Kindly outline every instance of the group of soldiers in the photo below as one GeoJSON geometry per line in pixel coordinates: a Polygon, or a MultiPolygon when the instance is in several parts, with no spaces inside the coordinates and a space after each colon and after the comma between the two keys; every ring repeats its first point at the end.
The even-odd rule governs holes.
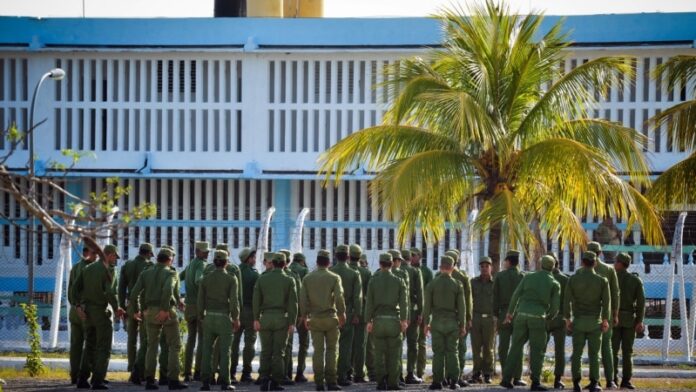
{"type": "Polygon", "coordinates": [[[131,382],[154,391],[164,384],[171,390],[188,388],[186,382],[202,381],[201,391],[218,384],[222,390],[234,390],[233,384],[256,382],[262,391],[283,390],[283,385],[307,382],[304,372],[309,340],[314,345],[312,364],[316,391],[337,390],[355,383],[376,382],[378,390],[400,390],[407,384],[422,384],[426,366],[426,335],[432,335],[432,390],[455,389],[474,383],[490,384],[495,370],[494,350],[496,332],[503,387],[526,386],[522,378],[523,348],[528,342],[531,390],[548,390],[541,383],[541,371],[547,344],[553,336],[555,351],[554,388],[563,388],[566,335],[572,336],[573,348],[571,369],[574,391],[580,391],[581,357],[587,342],[590,367],[590,391],[600,391],[599,364],[601,354],[608,389],[618,388],[618,352],[622,351],[623,373],[622,388],[632,389],[632,348],[635,335],[643,332],[644,296],[641,280],[626,271],[632,260],[627,254],[619,253],[613,267],[601,261],[601,246],[593,241],[582,255],[582,267],[570,278],[559,270],[557,257],[550,253],[540,259],[541,270],[527,274],[519,269],[519,251],[511,250],[505,255],[504,269],[493,276],[493,259],[480,258],[480,275],[471,279],[460,266],[460,252],[451,249],[440,257],[436,275],[422,260],[421,249],[391,250],[379,255],[379,270],[369,271],[366,256],[359,245],[338,245],[333,252],[318,250],[315,270],[309,271],[304,254],[283,250],[263,253],[265,272],[256,271],[256,250],[245,248],[239,252],[239,264],[231,262],[227,244],[217,244],[209,264],[210,243],[195,242],[195,257],[179,274],[171,264],[176,255],[173,247],[161,246],[154,263],[154,246],[141,243],[138,256],[126,262],[116,275],[117,247],[108,244],[97,262],[94,250],[85,246],[83,258],[72,270],[69,285],[71,336],[70,364],[72,381],[79,388],[108,389],[105,378],[111,350],[114,315],[125,320],[128,336],[128,368],[131,382]],[[179,363],[182,326],[177,311],[183,311],[187,335],[182,370],[179,363]],[[473,353],[473,371],[468,375],[464,372],[468,335],[473,353]],[[257,336],[261,346],[257,379],[251,378],[257,336]],[[295,367],[292,353],[295,330],[299,345],[295,367]],[[241,376],[236,378],[243,335],[241,376]],[[159,380],[154,379],[159,361],[159,380]],[[404,366],[403,342],[407,346],[404,366]]]}

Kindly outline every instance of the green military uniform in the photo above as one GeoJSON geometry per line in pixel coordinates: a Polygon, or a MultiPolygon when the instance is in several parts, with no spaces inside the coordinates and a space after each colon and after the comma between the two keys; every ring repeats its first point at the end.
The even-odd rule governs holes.
{"type": "MultiPolygon", "coordinates": [[[[471,285],[470,280],[467,274],[463,269],[459,269],[460,261],[460,255],[458,250],[448,250],[445,254],[453,259],[455,264],[455,268],[452,274],[453,278],[459,281],[462,285],[464,289],[466,306],[466,320],[467,326],[471,324],[472,320],[472,315],[473,303],[471,285]]],[[[458,358],[460,370],[460,376],[463,376],[467,349],[466,340],[468,332],[463,336],[458,337],[458,358]]],[[[461,378],[460,383],[461,386],[465,386],[468,384],[461,378]]]]}
{"type": "MultiPolygon", "coordinates": [[[[160,378],[159,383],[161,385],[167,385],[169,381],[167,375],[168,374],[169,350],[166,335],[161,333],[159,343],[159,357],[158,361],[160,378]]],[[[174,278],[174,290],[173,299],[176,304],[181,304],[180,289],[180,280],[176,272],[176,268],[169,265],[169,269],[175,273],[174,278]]],[[[173,247],[169,245],[162,245],[161,249],[167,248],[175,253],[175,251],[173,247]]],[[[177,323],[179,320],[179,314],[177,311],[177,323]]]]}
{"type": "Polygon", "coordinates": [[[79,262],[72,267],[69,278],[67,294],[70,305],[69,317],[70,327],[70,374],[72,382],[76,383],[79,376],[83,353],[87,356],[85,367],[87,378],[91,375],[91,369],[94,353],[94,341],[86,348],[86,336],[83,322],[78,315],[75,307],[79,304],[75,290],[76,282],[83,271],[92,261],[82,258],[79,262]]]}
{"type": "MultiPolygon", "coordinates": [[[[473,314],[472,324],[470,332],[473,355],[473,371],[474,377],[480,377],[483,373],[488,381],[494,372],[494,360],[495,326],[493,304],[493,281],[492,276],[485,280],[481,275],[471,280],[471,284],[473,304],[472,314],[473,314]]],[[[480,264],[488,263],[492,265],[492,261],[488,256],[481,259],[480,264]]]]}
{"type": "MultiPolygon", "coordinates": [[[[552,336],[554,341],[555,365],[554,373],[555,379],[555,383],[554,387],[557,388],[562,384],[560,381],[564,373],[565,369],[566,356],[565,349],[566,329],[563,317],[563,312],[561,312],[554,318],[547,321],[547,332],[548,330],[547,345],[552,336]]],[[[553,273],[554,278],[559,284],[561,288],[561,304],[563,302],[569,277],[557,268],[554,268],[553,273]]],[[[557,266],[558,263],[557,258],[555,261],[557,266]]],[[[552,254],[551,256],[555,258],[552,254]]]]}
{"type": "MultiPolygon", "coordinates": [[[[218,348],[220,355],[219,360],[220,384],[223,390],[227,389],[230,382],[230,348],[233,332],[233,322],[239,322],[239,284],[236,275],[228,273],[221,265],[213,271],[202,278],[198,294],[197,306],[199,319],[203,320],[203,327],[204,335],[202,347],[202,380],[206,383],[211,382],[214,373],[211,361],[214,342],[217,341],[218,348]]],[[[223,250],[216,250],[214,258],[218,263],[223,260],[227,261],[229,257],[227,252],[223,250]]]]}
{"type": "MultiPolygon", "coordinates": [[[[295,381],[298,382],[305,382],[304,372],[306,367],[306,359],[309,342],[309,332],[303,323],[298,321],[296,326],[298,338],[298,348],[297,365],[295,381]]],[[[289,268],[295,275],[299,277],[299,281],[302,282],[305,276],[309,273],[309,269],[303,264],[307,261],[303,253],[295,253],[293,256],[293,261],[289,268]]],[[[290,364],[292,364],[292,360],[290,360],[290,364]]]]}
{"type": "MultiPolygon", "coordinates": [[[[293,384],[292,378],[293,364],[293,355],[292,351],[293,347],[294,334],[290,333],[288,337],[286,344],[284,356],[285,366],[285,374],[284,383],[289,385],[293,384]]],[[[290,269],[287,264],[283,270],[286,275],[292,278],[295,282],[295,294],[298,299],[301,288],[301,280],[300,276],[290,269]]],[[[287,260],[290,261],[289,257],[287,260]]]]}
{"type": "MultiPolygon", "coordinates": [[[[359,323],[354,326],[354,335],[352,351],[352,357],[353,380],[360,382],[365,381],[366,340],[367,336],[366,331],[366,326],[364,314],[359,313],[359,323]]],[[[353,259],[359,259],[363,256],[362,249],[359,245],[355,244],[349,246],[349,251],[351,260],[349,266],[360,274],[362,289],[362,304],[364,309],[369,282],[372,275],[368,269],[359,265],[358,261],[353,259]]]]}
{"type": "MultiPolygon", "coordinates": [[[[355,325],[352,320],[362,314],[362,285],[359,273],[348,266],[346,261],[338,261],[337,264],[330,268],[330,271],[340,276],[342,284],[344,299],[346,306],[346,313],[347,321],[340,332],[338,362],[337,367],[338,381],[340,385],[349,385],[347,378],[348,372],[351,366],[353,341],[355,325]]],[[[335,250],[335,254],[344,254],[348,257],[349,249],[347,245],[338,245],[335,250]]]]}
{"type": "MultiPolygon", "coordinates": [[[[593,268],[582,267],[568,280],[564,302],[564,319],[572,321],[573,352],[571,359],[571,371],[576,390],[581,377],[581,366],[582,354],[586,341],[588,346],[588,356],[590,367],[590,378],[593,383],[597,383],[599,379],[599,354],[602,336],[601,327],[602,320],[608,320],[610,316],[610,307],[611,301],[609,285],[607,279],[597,274],[593,268]]],[[[594,260],[597,254],[588,251],[583,254],[582,259],[594,260]]]]}
{"type": "MultiPolygon", "coordinates": [[[[505,366],[510,344],[510,340],[513,332],[513,324],[503,324],[509,307],[511,297],[524,276],[524,272],[520,271],[519,266],[514,266],[503,271],[499,271],[494,277],[493,296],[493,309],[494,313],[497,317],[498,345],[498,357],[500,361],[501,368],[505,366]]],[[[506,253],[506,257],[512,257],[519,256],[519,251],[512,250],[506,253]]],[[[516,370],[515,379],[521,379],[522,367],[516,370]]]]}
{"type": "MultiPolygon", "coordinates": [[[[406,313],[408,321],[410,318],[411,309],[410,280],[410,274],[402,267],[403,263],[403,258],[399,250],[392,249],[388,251],[392,257],[394,263],[391,270],[394,275],[400,278],[406,287],[407,303],[406,309],[401,311],[406,313]],[[396,264],[396,260],[401,260],[401,264],[398,268],[396,264]]],[[[403,343],[399,347],[399,377],[400,381],[403,381],[403,363],[402,359],[403,355],[403,343]]],[[[405,334],[402,334],[402,340],[406,339],[405,334]]]]}
{"type": "MultiPolygon", "coordinates": [[[[195,258],[189,262],[185,270],[181,272],[180,279],[184,281],[184,285],[186,292],[185,300],[186,308],[184,314],[185,319],[187,323],[187,332],[188,330],[184,359],[184,376],[191,376],[194,355],[194,351],[196,346],[201,344],[203,337],[203,333],[201,320],[198,320],[197,300],[198,292],[198,286],[202,278],[206,264],[206,260],[199,258],[195,258]]],[[[196,368],[195,372],[196,376],[200,375],[200,367],[202,360],[202,350],[196,350],[195,357],[196,368]]],[[[195,250],[202,252],[209,252],[209,242],[200,241],[195,243],[195,250]]]]}
{"type": "Polygon", "coordinates": [[[546,319],[552,319],[557,315],[560,305],[560,285],[553,277],[551,273],[556,262],[551,256],[543,256],[541,260],[542,270],[525,275],[511,298],[507,314],[513,315],[513,332],[511,345],[508,355],[508,359],[503,370],[502,382],[508,382],[510,386],[518,368],[522,368],[523,352],[524,344],[529,340],[530,352],[530,367],[532,386],[532,390],[546,390],[540,387],[541,373],[546,345],[546,319]]]}
{"type": "MultiPolygon", "coordinates": [[[[260,359],[259,376],[263,380],[278,384],[284,379],[285,371],[285,364],[284,353],[288,337],[289,327],[296,323],[298,307],[294,279],[285,274],[281,268],[274,268],[259,277],[254,288],[253,301],[253,310],[254,320],[260,322],[261,355],[260,359]]],[[[285,260],[285,254],[277,253],[273,255],[275,261],[285,260]]]]}
{"type": "MultiPolygon", "coordinates": [[[[426,364],[426,344],[425,323],[422,323],[420,327],[420,331],[418,339],[418,354],[417,359],[416,374],[419,378],[423,378],[426,364]]],[[[419,268],[421,272],[423,289],[433,280],[433,273],[426,263],[421,262],[420,266],[414,266],[415,268],[419,268]]],[[[411,248],[411,254],[421,256],[422,254],[421,250],[417,248],[411,248]]]]}
{"type": "Polygon", "coordinates": [[[144,366],[147,343],[147,337],[145,328],[141,327],[141,323],[134,318],[134,313],[130,304],[126,306],[129,293],[135,285],[139,276],[144,270],[153,266],[153,262],[150,259],[153,249],[152,244],[144,243],[139,246],[139,255],[133,259],[126,262],[121,268],[118,289],[119,303],[126,307],[127,315],[127,320],[126,325],[128,338],[127,345],[128,371],[133,372],[132,379],[135,383],[139,381],[140,376],[144,374],[144,366]],[[150,256],[146,257],[140,254],[149,252],[150,256]],[[140,349],[137,348],[138,339],[140,342],[140,349]]]}
{"type": "MultiPolygon", "coordinates": [[[[175,389],[172,384],[178,384],[179,368],[179,353],[181,346],[176,309],[178,293],[176,291],[178,278],[177,280],[176,271],[163,262],[158,262],[152,267],[142,272],[131,293],[129,300],[137,314],[142,308],[144,315],[143,319],[147,330],[147,342],[160,342],[160,334],[164,333],[168,349],[167,368],[167,378],[170,384],[170,389],[175,389]],[[157,318],[160,311],[168,313],[169,317],[163,320],[157,318]]],[[[148,344],[146,354],[145,375],[149,385],[153,384],[157,362],[158,344],[148,344]]],[[[173,250],[164,247],[159,250],[158,260],[163,257],[173,258],[175,254],[173,250]]]]}
{"type": "MultiPolygon", "coordinates": [[[[457,351],[460,333],[466,326],[466,303],[463,285],[449,275],[441,273],[436,276],[426,288],[423,311],[424,323],[430,326],[432,338],[433,360],[433,385],[442,384],[445,378],[454,382],[459,378],[460,368],[457,351]]],[[[440,258],[440,265],[452,267],[455,261],[447,255],[440,258]]]]}
{"type": "MultiPolygon", "coordinates": [[[[368,376],[370,381],[376,381],[376,376],[374,366],[374,352],[373,335],[368,333],[366,341],[365,358],[365,364],[367,371],[368,376]]],[[[366,256],[364,253],[361,257],[361,262],[364,257],[366,260],[366,256]]],[[[372,277],[375,273],[379,272],[379,269],[370,275],[372,277]]],[[[367,298],[365,297],[365,303],[367,298]]],[[[368,286],[369,288],[369,281],[368,286]]]]}
{"type": "MultiPolygon", "coordinates": [[[[399,377],[399,363],[402,341],[401,327],[400,322],[408,321],[408,299],[407,287],[402,280],[389,270],[381,270],[372,276],[368,286],[368,292],[366,302],[365,317],[367,324],[371,323],[374,347],[374,364],[377,381],[389,389],[397,389],[399,377]]],[[[381,263],[392,263],[392,256],[388,253],[382,253],[379,258],[381,263]]]]}
{"type": "MultiPolygon", "coordinates": [[[[306,319],[312,335],[312,341],[314,352],[312,357],[315,383],[318,389],[322,389],[325,382],[331,385],[337,385],[337,345],[339,337],[339,326],[338,315],[345,317],[346,310],[340,277],[325,267],[319,267],[314,271],[308,274],[303,280],[303,284],[300,293],[300,315],[302,320],[306,319]]],[[[318,253],[318,258],[324,258],[329,261],[331,256],[329,251],[321,249],[318,253]]]]}
{"type": "Polygon", "coordinates": [[[253,327],[253,313],[252,308],[253,290],[259,276],[258,272],[254,266],[246,263],[246,260],[254,254],[255,250],[245,248],[241,250],[239,256],[241,263],[239,267],[241,276],[241,284],[243,288],[240,317],[240,328],[234,335],[231,352],[231,378],[234,377],[239,360],[239,350],[242,333],[244,336],[244,342],[242,372],[242,376],[241,381],[251,381],[252,361],[255,355],[255,346],[257,337],[257,333],[253,327]]]}
{"type": "MultiPolygon", "coordinates": [[[[623,374],[623,379],[621,385],[622,388],[628,386],[632,377],[633,363],[633,346],[636,334],[636,327],[643,322],[645,311],[645,294],[642,280],[635,274],[629,273],[627,270],[617,271],[620,294],[619,315],[619,324],[614,327],[612,342],[614,358],[615,372],[614,377],[615,383],[618,379],[618,354],[619,348],[622,352],[623,374]]],[[[631,262],[631,258],[628,254],[620,253],[617,257],[617,262],[623,263],[627,269],[631,262]]]]}
{"type": "MultiPolygon", "coordinates": [[[[90,369],[92,373],[91,383],[93,387],[102,386],[107,372],[110,358],[113,335],[113,311],[120,309],[117,296],[117,277],[114,265],[106,265],[106,260],[100,260],[87,265],[78,276],[74,292],[76,302],[86,314],[86,319],[83,323],[87,344],[81,363],[79,379],[84,383],[89,376],[90,369]],[[91,342],[94,342],[93,358],[90,354],[84,355],[90,351],[92,346],[91,342]]],[[[114,255],[118,258],[117,248],[113,245],[105,245],[104,254],[114,255]]]]}
{"type": "Polygon", "coordinates": [[[616,272],[614,268],[600,260],[599,256],[601,252],[601,245],[595,241],[588,243],[588,250],[593,252],[597,255],[594,269],[597,274],[607,279],[609,285],[611,302],[610,307],[609,329],[602,335],[601,350],[602,362],[607,383],[613,382],[614,372],[614,364],[613,360],[614,356],[612,350],[612,337],[614,322],[614,317],[618,316],[620,292],[616,272]]]}
{"type": "Polygon", "coordinates": [[[422,322],[418,322],[422,315],[423,303],[423,283],[420,268],[415,268],[409,265],[411,254],[410,250],[406,249],[401,251],[402,257],[404,258],[401,267],[409,273],[409,284],[410,306],[409,310],[410,320],[409,326],[406,333],[407,347],[407,364],[406,368],[407,374],[406,383],[414,384],[421,383],[421,379],[415,377],[416,366],[418,355],[418,341],[422,322]]]}

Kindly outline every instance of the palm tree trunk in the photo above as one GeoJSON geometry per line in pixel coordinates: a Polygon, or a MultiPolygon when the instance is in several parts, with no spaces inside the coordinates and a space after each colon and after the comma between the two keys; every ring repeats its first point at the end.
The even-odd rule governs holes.
{"type": "Polygon", "coordinates": [[[493,261],[493,274],[497,273],[498,271],[502,269],[502,261],[500,249],[501,245],[502,237],[502,227],[501,223],[495,223],[489,230],[489,240],[488,255],[493,261]]]}

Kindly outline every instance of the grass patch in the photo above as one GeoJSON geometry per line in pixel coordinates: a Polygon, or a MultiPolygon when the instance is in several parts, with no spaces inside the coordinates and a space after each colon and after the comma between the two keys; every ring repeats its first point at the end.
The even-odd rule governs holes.
{"type": "MultiPolygon", "coordinates": [[[[69,380],[70,378],[69,373],[67,369],[61,369],[47,368],[45,372],[38,376],[32,379],[47,380],[69,380]]],[[[31,378],[26,370],[22,369],[21,370],[15,369],[0,369],[0,379],[6,380],[23,379],[27,379],[31,378]]],[[[109,372],[107,375],[107,379],[114,381],[127,381],[129,377],[129,372],[109,372]]]]}
{"type": "MultiPolygon", "coordinates": [[[[42,351],[41,356],[43,358],[56,358],[69,359],[69,352],[65,351],[42,351]]],[[[19,351],[0,351],[0,357],[26,357],[28,353],[19,351]]],[[[111,355],[111,359],[125,359],[127,358],[126,354],[112,353],[111,355]]]]}
{"type": "Polygon", "coordinates": [[[646,389],[669,390],[692,390],[696,389],[696,379],[678,379],[672,378],[650,379],[633,378],[631,381],[638,389],[646,389]]]}

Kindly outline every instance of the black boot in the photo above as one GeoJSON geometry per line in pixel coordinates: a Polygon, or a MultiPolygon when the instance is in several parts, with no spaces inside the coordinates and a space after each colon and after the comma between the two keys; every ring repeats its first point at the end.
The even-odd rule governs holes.
{"type": "Polygon", "coordinates": [[[308,381],[306,377],[304,376],[303,372],[299,372],[298,370],[294,379],[296,383],[304,383],[308,381]]]}
{"type": "Polygon", "coordinates": [[[158,390],[159,388],[153,377],[147,377],[146,380],[146,384],[145,389],[148,390],[158,390]]]}
{"type": "Polygon", "coordinates": [[[588,386],[588,390],[589,388],[590,392],[601,392],[602,390],[601,386],[599,382],[595,380],[591,380],[590,384],[588,386]]]}
{"type": "Polygon", "coordinates": [[[500,385],[501,386],[507,389],[513,389],[514,387],[514,385],[508,380],[501,380],[500,385]]]}
{"type": "Polygon", "coordinates": [[[580,384],[580,380],[573,380],[573,391],[576,392],[581,392],[582,390],[580,384]]]}
{"type": "Polygon", "coordinates": [[[520,379],[516,379],[513,381],[513,385],[516,386],[527,386],[527,383],[524,381],[520,379]]]}
{"type": "Polygon", "coordinates": [[[233,386],[229,384],[222,383],[221,385],[220,383],[220,387],[222,391],[234,391],[236,388],[233,386]]]}
{"type": "Polygon", "coordinates": [[[607,380],[606,384],[606,388],[607,390],[611,390],[618,389],[618,387],[616,383],[612,380],[607,380]]]}
{"type": "Polygon", "coordinates": [[[621,383],[621,388],[624,389],[634,390],[635,388],[635,387],[630,381],[630,379],[623,379],[621,383]]]}
{"type": "Polygon", "coordinates": [[[480,372],[476,372],[472,374],[472,376],[469,381],[472,384],[481,384],[483,383],[483,379],[481,374],[480,372]]]}
{"type": "Polygon", "coordinates": [[[200,372],[196,371],[195,370],[193,377],[193,381],[201,381],[201,376],[200,372]]]}
{"type": "Polygon", "coordinates": [[[369,381],[363,376],[357,376],[353,377],[353,383],[366,383],[369,381]]]}
{"type": "Polygon", "coordinates": [[[411,372],[409,372],[406,377],[405,379],[405,383],[408,384],[420,384],[424,381],[423,380],[415,376],[415,374],[411,372]]]}
{"type": "Polygon", "coordinates": [[[78,389],[89,389],[91,386],[87,380],[87,378],[79,378],[77,382],[76,387],[78,389]]]}
{"type": "Polygon", "coordinates": [[[561,389],[561,390],[565,388],[565,386],[562,382],[561,379],[563,378],[560,376],[556,376],[554,382],[554,389],[561,389]]]}
{"type": "Polygon", "coordinates": [[[140,373],[137,368],[134,367],[131,373],[130,380],[130,382],[134,384],[135,385],[141,385],[142,383],[142,379],[140,375],[140,373]]]}
{"type": "Polygon", "coordinates": [[[295,385],[295,383],[290,377],[286,376],[282,381],[281,384],[286,386],[290,386],[295,385]]]}
{"type": "Polygon", "coordinates": [[[485,374],[484,377],[484,381],[482,381],[486,384],[490,384],[492,383],[492,379],[490,374],[485,374]]]}
{"type": "Polygon", "coordinates": [[[315,390],[318,391],[326,391],[326,388],[324,384],[323,383],[321,384],[316,384],[315,386],[315,390]]]}
{"type": "Polygon", "coordinates": [[[161,372],[160,371],[160,376],[158,384],[160,386],[167,386],[169,383],[168,377],[161,372]]]}
{"type": "Polygon", "coordinates": [[[243,372],[240,378],[240,382],[245,383],[249,383],[254,381],[249,372],[243,372]]]}
{"type": "Polygon", "coordinates": [[[338,391],[342,390],[340,386],[336,384],[327,384],[327,390],[330,391],[338,391]]]}
{"type": "MultiPolygon", "coordinates": [[[[460,382],[464,380],[456,380],[454,379],[450,381],[449,385],[449,389],[452,390],[458,390],[460,385],[460,382]]],[[[468,383],[467,384],[468,386],[468,383]]]]}
{"type": "Polygon", "coordinates": [[[337,384],[340,386],[348,386],[352,385],[352,381],[351,381],[346,378],[341,378],[343,379],[339,379],[337,384]]]}
{"type": "Polygon", "coordinates": [[[238,382],[236,378],[236,375],[234,374],[230,374],[230,380],[229,384],[234,384],[232,385],[238,384],[238,382]]]}
{"type": "Polygon", "coordinates": [[[387,385],[386,377],[383,377],[382,380],[379,381],[377,385],[377,390],[387,390],[388,386],[387,385]]]}
{"type": "Polygon", "coordinates": [[[541,384],[539,381],[533,381],[531,386],[530,389],[532,391],[548,391],[548,388],[542,385],[541,384]]]}
{"type": "Polygon", "coordinates": [[[457,382],[458,386],[464,388],[469,386],[469,384],[462,376],[457,382]]]}
{"type": "Polygon", "coordinates": [[[178,380],[171,380],[168,382],[168,386],[169,390],[180,390],[187,389],[189,385],[181,382],[177,379],[178,380]]]}
{"type": "Polygon", "coordinates": [[[281,391],[285,389],[279,383],[275,381],[271,381],[269,387],[269,391],[281,391]]]}
{"type": "Polygon", "coordinates": [[[434,382],[429,386],[429,390],[442,390],[442,383],[440,382],[434,382]]]}
{"type": "Polygon", "coordinates": [[[270,389],[271,384],[271,380],[267,378],[263,378],[263,379],[259,377],[259,378],[257,381],[257,382],[260,386],[260,390],[263,391],[269,391],[270,389]]]}
{"type": "Polygon", "coordinates": [[[76,385],[78,381],[78,377],[76,376],[71,376],[71,385],[76,385]]]}
{"type": "Polygon", "coordinates": [[[102,382],[98,382],[93,384],[92,385],[91,390],[108,390],[109,388],[107,385],[102,382]]]}
{"type": "Polygon", "coordinates": [[[210,383],[208,381],[204,381],[200,389],[200,391],[209,391],[211,390],[210,383]]]}

